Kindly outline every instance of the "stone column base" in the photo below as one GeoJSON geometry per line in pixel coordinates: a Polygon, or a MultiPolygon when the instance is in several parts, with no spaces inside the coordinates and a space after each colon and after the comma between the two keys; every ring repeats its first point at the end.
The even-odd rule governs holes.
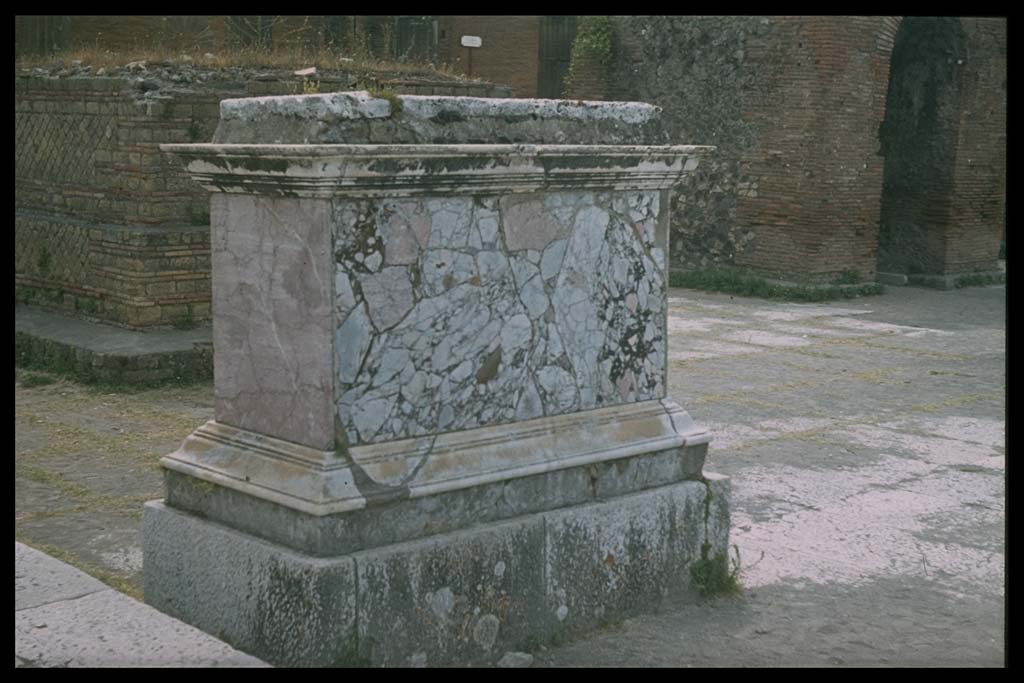
{"type": "Polygon", "coordinates": [[[711,473],[701,481],[685,481],[595,502],[512,518],[422,539],[381,546],[334,557],[313,557],[154,501],[146,505],[143,519],[145,602],[266,661],[283,666],[407,666],[494,662],[508,651],[528,651],[653,608],[666,596],[690,590],[690,570],[695,560],[723,556],[727,551],[729,523],[729,480],[711,473]]]}

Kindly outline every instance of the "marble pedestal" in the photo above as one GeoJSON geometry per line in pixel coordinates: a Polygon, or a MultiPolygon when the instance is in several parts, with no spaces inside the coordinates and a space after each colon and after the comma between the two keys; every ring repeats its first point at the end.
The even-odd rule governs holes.
{"type": "Polygon", "coordinates": [[[669,191],[710,149],[690,146],[511,144],[319,144],[336,126],[378,125],[441,138],[449,123],[468,137],[507,127],[516,135],[535,135],[555,119],[566,129],[647,130],[658,111],[649,105],[592,103],[572,110],[538,100],[535,127],[508,125],[525,102],[406,97],[400,114],[363,94],[225,101],[216,143],[162,147],[184,159],[193,178],[211,191],[216,416],[165,458],[167,497],[146,507],[144,526],[145,600],[270,662],[295,665],[405,665],[487,660],[570,635],[654,605],[668,592],[687,589],[690,562],[725,553],[728,535],[728,482],[701,474],[709,437],[666,394],[666,269],[669,191]]]}

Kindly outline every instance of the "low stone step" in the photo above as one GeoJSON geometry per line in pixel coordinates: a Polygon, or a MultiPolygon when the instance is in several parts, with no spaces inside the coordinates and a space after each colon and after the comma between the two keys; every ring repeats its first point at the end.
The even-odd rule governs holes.
{"type": "Polygon", "coordinates": [[[128,384],[143,384],[171,380],[206,379],[212,377],[212,329],[209,324],[186,330],[170,328],[136,331],[70,317],[25,306],[18,306],[16,310],[15,361],[17,366],[65,374],[83,381],[128,384]]]}

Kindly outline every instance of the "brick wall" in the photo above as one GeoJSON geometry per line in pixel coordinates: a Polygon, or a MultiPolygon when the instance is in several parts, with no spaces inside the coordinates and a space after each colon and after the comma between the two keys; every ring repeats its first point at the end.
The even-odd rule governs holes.
{"type": "Polygon", "coordinates": [[[55,49],[63,49],[67,47],[70,41],[71,25],[70,17],[50,15],[48,16],[15,16],[15,54],[38,54],[48,52],[55,49]]]}
{"type": "Polygon", "coordinates": [[[977,271],[995,271],[1005,222],[1006,178],[1006,110],[1007,48],[1006,19],[992,18],[964,18],[963,23],[967,38],[967,47],[961,94],[955,160],[943,274],[977,271]]]}
{"type": "Polygon", "coordinates": [[[959,20],[951,17],[909,17],[900,24],[891,61],[891,76],[884,123],[880,131],[880,140],[885,160],[878,267],[885,272],[904,273],[937,273],[942,271],[955,161],[955,148],[960,122],[960,104],[959,91],[966,48],[966,38],[959,20]]]}
{"type": "Polygon", "coordinates": [[[741,193],[757,197],[758,182],[740,167],[740,160],[758,147],[763,122],[753,122],[745,116],[770,94],[780,74],[786,45],[775,37],[779,26],[762,17],[615,17],[616,49],[606,99],[643,101],[663,106],[663,122],[673,143],[716,145],[718,151],[703,163],[673,196],[670,250],[672,267],[690,269],[733,264],[755,236],[750,228],[737,220],[737,200],[741,193]],[[756,51],[757,59],[748,58],[750,51],[756,51]]]}
{"type": "Polygon", "coordinates": [[[16,214],[15,245],[16,301],[136,328],[210,319],[209,226],[130,227],[79,221],[72,218],[23,211],[16,214]]]}
{"type": "Polygon", "coordinates": [[[537,89],[540,16],[446,16],[440,18],[438,54],[439,61],[449,65],[458,72],[464,74],[469,74],[469,62],[468,53],[472,51],[472,77],[509,85],[518,97],[537,97],[537,89]],[[482,37],[482,48],[461,48],[460,40],[463,35],[472,35],[482,37]]]}
{"type": "Polygon", "coordinates": [[[205,92],[149,104],[134,101],[129,81],[111,78],[50,79],[15,78],[15,261],[16,301],[132,327],[173,324],[209,318],[209,256],[208,193],[194,184],[179,165],[158,150],[159,143],[210,140],[219,117],[219,100],[242,92],[205,92]]]}
{"type": "MultiPolygon", "coordinates": [[[[160,48],[175,50],[204,50],[216,53],[236,43],[238,38],[233,32],[227,16],[141,15],[94,16],[78,15],[70,17],[70,45],[77,48],[95,46],[116,51],[128,51],[141,49],[160,48]]],[[[271,23],[271,43],[274,48],[317,48],[322,42],[324,24],[322,16],[296,16],[268,16],[271,23]]],[[[258,16],[247,17],[253,27],[257,26],[258,16]]]]}
{"type": "Polygon", "coordinates": [[[16,78],[15,83],[15,207],[62,213],[100,222],[155,224],[173,222],[205,222],[208,199],[188,178],[182,169],[158,150],[161,143],[209,140],[219,117],[219,102],[223,97],[244,95],[244,91],[203,93],[154,103],[137,103],[131,99],[131,84],[124,80],[103,78],[60,79],[16,78]]]}
{"type": "Polygon", "coordinates": [[[317,47],[321,42],[323,31],[323,16],[275,16],[271,26],[271,38],[274,49],[287,49],[317,47]]]}
{"type": "Polygon", "coordinates": [[[882,120],[888,76],[888,58],[897,23],[895,19],[857,17],[621,17],[616,18],[618,50],[609,99],[640,99],[661,105],[673,142],[717,145],[718,151],[677,195],[673,208],[672,263],[677,267],[735,266],[773,277],[827,280],[852,269],[869,279],[874,275],[883,163],[878,154],[878,128],[882,120]]]}
{"type": "Polygon", "coordinates": [[[608,100],[612,89],[610,84],[609,67],[594,59],[581,59],[573,64],[569,77],[565,86],[565,98],[580,100],[608,100]]]}
{"type": "Polygon", "coordinates": [[[678,192],[673,204],[671,258],[674,267],[734,266],[776,277],[826,281],[851,270],[870,280],[879,264],[891,269],[887,253],[912,254],[919,270],[940,273],[992,269],[998,249],[1005,209],[1005,19],[964,19],[965,61],[946,88],[936,79],[956,50],[945,42],[923,58],[926,69],[894,70],[895,91],[889,92],[890,62],[901,19],[890,17],[689,17],[615,17],[618,51],[605,97],[646,101],[663,106],[666,127],[675,143],[714,144],[719,149],[678,192]],[[920,131],[898,140],[884,134],[915,112],[923,98],[938,97],[930,142],[922,142],[920,131]],[[897,102],[887,109],[887,98],[899,100],[901,89],[909,92],[910,110],[897,102]]]}
{"type": "MultiPolygon", "coordinates": [[[[117,78],[15,78],[15,261],[16,301],[134,328],[210,319],[209,193],[193,183],[179,163],[158,150],[160,144],[211,140],[219,119],[219,101],[227,97],[295,93],[296,81],[251,81],[236,84],[233,89],[213,88],[146,103],[137,100],[130,81],[117,78]]],[[[416,81],[384,78],[378,84],[404,94],[509,96],[509,88],[492,84],[421,79],[416,81]]],[[[348,89],[348,79],[341,79],[337,89],[348,89]]],[[[320,84],[324,92],[331,90],[331,80],[320,84]]]]}
{"type": "Polygon", "coordinates": [[[783,52],[763,44],[752,44],[747,59],[781,61],[766,96],[748,101],[742,116],[758,130],[758,141],[740,156],[741,169],[754,192],[741,192],[737,202],[737,223],[754,236],[748,247],[737,254],[735,264],[776,276],[796,275],[825,281],[845,271],[856,271],[866,279],[872,279],[876,268],[879,216],[884,162],[879,155],[878,130],[883,120],[895,20],[872,17],[774,17],[771,41],[787,46],[783,52]]]}
{"type": "Polygon", "coordinates": [[[570,58],[570,62],[563,88],[565,98],[585,100],[607,100],[613,90],[611,81],[612,69],[611,61],[616,53],[616,43],[614,26],[607,17],[577,17],[570,58]],[[597,45],[608,45],[611,51],[606,55],[598,49],[597,45]],[[603,41],[604,36],[610,37],[610,44],[603,41]]]}
{"type": "Polygon", "coordinates": [[[1006,97],[1006,20],[940,17],[909,17],[901,24],[892,61],[892,80],[881,138],[886,161],[882,208],[879,267],[890,272],[942,275],[995,270],[1004,223],[1005,191],[1006,97]]]}

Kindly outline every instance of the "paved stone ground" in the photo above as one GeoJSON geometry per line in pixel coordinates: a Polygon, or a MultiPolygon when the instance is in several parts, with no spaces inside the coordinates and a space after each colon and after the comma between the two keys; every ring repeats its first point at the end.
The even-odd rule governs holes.
{"type": "Polygon", "coordinates": [[[15,667],[20,668],[141,667],[268,667],[265,663],[240,652],[211,636],[110,588],[84,573],[41,552],[15,542],[15,667]]]}
{"type": "MultiPolygon", "coordinates": [[[[742,562],[743,596],[698,603],[677,603],[570,644],[535,653],[534,666],[997,666],[1004,664],[1005,287],[945,291],[890,287],[885,295],[829,305],[784,304],[683,290],[671,291],[670,391],[677,400],[716,434],[706,468],[733,478],[733,539],[742,562]]],[[[18,540],[42,548],[137,596],[141,578],[140,503],[162,496],[157,459],[213,413],[210,384],[128,393],[106,393],[64,382],[32,387],[31,372],[16,375],[16,532],[18,540]]]]}
{"type": "Polygon", "coordinates": [[[913,288],[890,288],[885,295],[830,306],[777,304],[679,290],[671,300],[670,389],[677,400],[715,433],[706,468],[733,478],[732,540],[739,549],[745,594],[739,599],[667,607],[661,614],[630,620],[621,627],[539,655],[538,663],[560,666],[1002,666],[1004,655],[1005,288],[990,287],[946,292],[913,288]]]}

